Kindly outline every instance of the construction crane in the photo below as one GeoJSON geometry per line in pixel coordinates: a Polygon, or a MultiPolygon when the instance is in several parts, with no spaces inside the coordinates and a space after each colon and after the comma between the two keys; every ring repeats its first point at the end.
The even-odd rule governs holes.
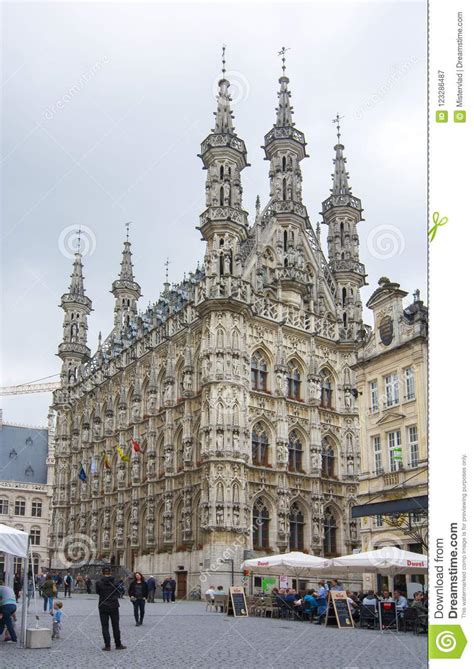
{"type": "Polygon", "coordinates": [[[56,381],[41,383],[47,379],[52,378],[59,375],[55,374],[48,377],[27,383],[4,387],[0,387],[0,396],[17,395],[23,394],[42,393],[52,392],[60,387],[60,382],[56,381]]]}

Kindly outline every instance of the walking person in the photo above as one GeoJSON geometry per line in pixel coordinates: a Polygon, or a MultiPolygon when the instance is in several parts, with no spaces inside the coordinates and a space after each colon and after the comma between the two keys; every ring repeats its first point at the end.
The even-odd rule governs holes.
{"type": "Polygon", "coordinates": [[[29,607],[31,599],[35,597],[35,587],[34,583],[33,576],[30,576],[28,579],[27,599],[28,603],[28,607],[29,607]]]}
{"type": "Polygon", "coordinates": [[[92,581],[89,575],[87,575],[85,579],[85,583],[86,589],[87,594],[91,594],[92,581]]]}
{"type": "Polygon", "coordinates": [[[119,624],[119,594],[110,567],[107,566],[102,569],[102,578],[96,581],[96,592],[99,596],[99,600],[98,605],[104,643],[103,651],[111,651],[111,640],[109,628],[109,619],[111,623],[115,645],[117,650],[122,650],[127,648],[121,642],[121,636],[119,624]]]}
{"type": "Polygon", "coordinates": [[[13,590],[15,595],[16,601],[17,602],[19,601],[19,597],[22,590],[22,586],[21,577],[19,573],[18,573],[14,575],[13,590]]]}
{"type": "Polygon", "coordinates": [[[148,594],[148,603],[154,603],[155,594],[156,588],[156,581],[154,577],[150,576],[151,577],[147,580],[148,594]]]}
{"type": "Polygon", "coordinates": [[[172,577],[170,578],[171,590],[171,601],[174,602],[175,602],[176,587],[176,580],[172,577]]]}
{"type": "Polygon", "coordinates": [[[0,581],[0,637],[2,636],[5,626],[7,629],[9,637],[8,643],[17,642],[17,637],[14,626],[14,615],[17,609],[16,600],[16,595],[13,589],[7,586],[3,585],[3,581],[0,581]]]}
{"type": "Polygon", "coordinates": [[[53,607],[54,591],[55,584],[50,574],[47,574],[44,582],[42,587],[41,594],[43,598],[43,611],[46,612],[47,610],[51,611],[53,607]]]}
{"type": "Polygon", "coordinates": [[[52,623],[52,639],[60,638],[61,622],[63,614],[62,608],[63,606],[63,602],[58,600],[54,603],[54,607],[50,614],[53,618],[52,623]]]}
{"type": "Polygon", "coordinates": [[[64,597],[66,598],[67,596],[71,597],[71,592],[73,580],[71,574],[68,572],[64,578],[64,597]]]}
{"type": "Polygon", "coordinates": [[[148,587],[141,572],[135,572],[129,587],[128,594],[133,604],[135,621],[137,627],[143,624],[145,609],[145,605],[148,595],[148,587]]]}
{"type": "Polygon", "coordinates": [[[172,590],[171,577],[167,577],[161,584],[162,590],[163,601],[167,603],[171,602],[172,590]]]}

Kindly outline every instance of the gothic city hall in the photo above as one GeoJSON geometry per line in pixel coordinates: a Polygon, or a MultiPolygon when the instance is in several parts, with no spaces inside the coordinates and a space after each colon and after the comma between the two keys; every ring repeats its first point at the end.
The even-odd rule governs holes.
{"type": "Polygon", "coordinates": [[[183,572],[186,577],[177,583],[185,595],[204,582],[203,574],[212,574],[225,587],[230,584],[230,561],[238,571],[243,558],[297,550],[323,556],[347,554],[360,547],[360,521],[352,518],[351,508],[357,503],[360,470],[359,401],[353,365],[373,329],[363,324],[361,290],[366,283],[365,268],[359,257],[360,235],[364,235],[361,200],[352,193],[338,127],[332,171],[332,187],[321,207],[322,224],[327,226],[327,246],[321,242],[320,223],[312,225],[302,192],[303,160],[307,158],[305,134],[295,126],[285,62],[279,84],[276,118],[263,140],[264,159],[269,162],[269,200],[257,201],[254,214],[248,214],[243,203],[242,172],[248,167],[245,141],[237,134],[226,70],[219,81],[213,131],[202,141],[199,156],[205,171],[202,213],[197,224],[203,243],[203,261],[178,284],[165,283],[163,291],[145,308],[140,308],[141,288],[133,265],[132,244],[127,230],[118,275],[111,285],[115,303],[112,327],[93,353],[87,341],[88,322],[93,306],[83,282],[83,258],[77,249],[69,287],[60,299],[65,321],[58,354],[62,362],[60,388],[55,391],[52,408],[56,414],[53,517],[49,548],[53,565],[63,563],[75,544],[83,546],[89,560],[103,560],[161,578],[183,572]]]}

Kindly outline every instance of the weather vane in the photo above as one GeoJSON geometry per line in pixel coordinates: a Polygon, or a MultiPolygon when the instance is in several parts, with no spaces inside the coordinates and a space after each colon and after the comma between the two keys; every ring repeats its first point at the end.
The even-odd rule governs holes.
{"type": "Polygon", "coordinates": [[[339,113],[337,113],[336,118],[331,121],[335,124],[336,122],[338,143],[340,142],[340,122],[342,118],[344,118],[345,117],[339,115],[339,113]]]}
{"type": "Polygon", "coordinates": [[[222,70],[223,78],[225,78],[226,68],[225,51],[226,53],[226,44],[223,44],[222,47],[222,70]]]}
{"type": "Polygon", "coordinates": [[[129,232],[130,226],[132,222],[130,221],[125,224],[126,230],[126,240],[128,243],[129,239],[129,232]]]}
{"type": "Polygon", "coordinates": [[[283,75],[285,75],[286,67],[286,54],[289,49],[289,48],[286,47],[284,45],[278,53],[278,55],[282,57],[282,65],[283,75]]]}

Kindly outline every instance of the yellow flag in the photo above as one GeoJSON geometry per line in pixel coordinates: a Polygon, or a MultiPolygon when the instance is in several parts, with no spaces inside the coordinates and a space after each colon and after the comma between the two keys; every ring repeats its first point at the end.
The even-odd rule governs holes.
{"type": "Polygon", "coordinates": [[[129,456],[125,455],[124,451],[122,449],[118,444],[117,447],[117,451],[121,460],[125,462],[129,462],[130,460],[129,456]]]}

